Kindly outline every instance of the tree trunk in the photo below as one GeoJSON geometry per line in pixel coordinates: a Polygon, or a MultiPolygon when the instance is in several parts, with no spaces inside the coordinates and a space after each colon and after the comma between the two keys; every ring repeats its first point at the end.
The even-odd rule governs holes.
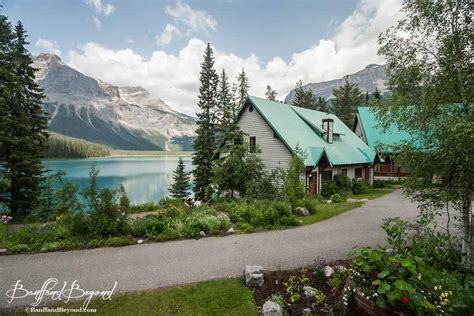
{"type": "Polygon", "coordinates": [[[471,203],[471,192],[468,188],[464,194],[463,198],[462,211],[463,232],[462,248],[463,262],[470,264],[472,261],[472,254],[473,232],[472,226],[471,203]]]}

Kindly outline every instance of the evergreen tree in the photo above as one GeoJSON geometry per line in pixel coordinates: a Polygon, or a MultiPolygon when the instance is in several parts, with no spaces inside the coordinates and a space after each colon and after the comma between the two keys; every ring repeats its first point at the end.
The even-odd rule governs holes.
{"type": "Polygon", "coordinates": [[[301,80],[300,80],[296,83],[295,90],[295,96],[293,101],[293,105],[300,107],[316,110],[317,108],[317,102],[316,98],[311,90],[304,90],[303,88],[303,84],[301,80]]]}
{"type": "Polygon", "coordinates": [[[365,105],[368,105],[370,100],[369,92],[367,90],[365,97],[365,105]]]}
{"type": "Polygon", "coordinates": [[[346,77],[344,84],[340,87],[333,90],[333,94],[335,97],[333,101],[333,105],[336,116],[340,119],[350,128],[352,128],[352,124],[354,119],[357,105],[361,101],[362,93],[358,87],[356,83],[351,83],[346,77]]]}
{"type": "Polygon", "coordinates": [[[232,104],[232,94],[228,80],[228,77],[225,72],[224,68],[220,77],[218,92],[218,108],[216,117],[218,126],[221,131],[226,129],[234,120],[233,113],[234,112],[232,104]]]}
{"type": "Polygon", "coordinates": [[[270,85],[267,85],[266,90],[266,91],[265,95],[268,100],[275,101],[278,94],[276,90],[272,89],[270,85]]]}
{"type": "Polygon", "coordinates": [[[237,97],[238,102],[239,106],[245,101],[248,95],[248,92],[250,87],[248,78],[245,72],[244,68],[242,68],[241,72],[238,74],[237,79],[238,84],[237,97]]]}
{"type": "Polygon", "coordinates": [[[193,172],[194,178],[194,185],[193,189],[195,193],[195,198],[201,200],[205,199],[206,188],[210,185],[212,174],[212,160],[216,146],[215,131],[215,122],[214,115],[217,108],[218,100],[217,94],[218,82],[218,76],[214,68],[214,60],[213,51],[209,43],[204,53],[204,59],[201,64],[199,96],[198,106],[200,110],[197,114],[197,122],[196,137],[194,141],[194,153],[192,159],[195,168],[193,172]]]}
{"type": "Polygon", "coordinates": [[[382,98],[381,94],[380,93],[380,92],[376,86],[374,93],[373,91],[373,99],[377,100],[381,100],[382,98]]]}
{"type": "Polygon", "coordinates": [[[183,199],[188,196],[188,192],[191,186],[190,183],[190,179],[189,175],[185,170],[185,166],[182,158],[179,158],[178,164],[176,169],[173,173],[173,183],[169,191],[170,191],[172,197],[178,199],[183,199]]]}
{"type": "Polygon", "coordinates": [[[35,81],[34,70],[31,65],[32,61],[31,56],[25,47],[28,43],[26,39],[26,32],[20,22],[15,26],[13,39],[6,29],[6,20],[2,18],[1,35],[2,51],[11,70],[4,79],[7,81],[2,96],[2,116],[0,125],[2,129],[1,146],[1,158],[4,162],[5,177],[9,180],[9,186],[6,193],[2,195],[3,202],[7,204],[12,214],[17,214],[28,215],[38,203],[40,194],[43,169],[41,158],[44,151],[47,137],[47,118],[42,106],[43,93],[35,81]],[[6,44],[10,40],[12,44],[6,44]]]}
{"type": "Polygon", "coordinates": [[[316,108],[319,111],[324,112],[328,112],[328,108],[326,99],[323,97],[319,97],[317,101],[316,108]]]}

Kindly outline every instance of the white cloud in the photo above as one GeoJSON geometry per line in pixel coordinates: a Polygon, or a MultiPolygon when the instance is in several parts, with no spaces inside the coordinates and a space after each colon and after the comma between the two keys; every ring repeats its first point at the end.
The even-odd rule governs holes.
{"type": "Polygon", "coordinates": [[[132,39],[127,39],[126,42],[132,44],[134,44],[136,42],[132,39]]]}
{"type": "Polygon", "coordinates": [[[92,16],[93,18],[94,23],[96,27],[97,28],[101,28],[102,24],[102,23],[96,16],[92,16]]]}
{"type": "Polygon", "coordinates": [[[209,31],[216,31],[217,27],[217,22],[213,16],[202,10],[195,10],[192,8],[182,0],[177,0],[175,7],[167,6],[165,11],[167,15],[171,16],[177,21],[183,24],[187,29],[187,34],[194,34],[200,32],[209,33],[209,31]]]}
{"type": "Polygon", "coordinates": [[[111,14],[115,11],[115,7],[109,3],[108,4],[102,3],[102,0],[87,0],[87,2],[86,3],[91,7],[95,9],[97,13],[101,13],[105,15],[105,16],[109,16],[111,14]]]}
{"type": "MultiPolygon", "coordinates": [[[[279,96],[282,100],[300,79],[305,83],[324,81],[339,78],[346,74],[356,72],[371,63],[384,63],[383,58],[377,55],[378,46],[377,41],[378,34],[386,29],[400,17],[401,0],[387,0],[382,2],[375,0],[362,0],[356,10],[337,27],[333,37],[320,40],[304,51],[294,53],[288,62],[277,56],[265,63],[253,54],[244,58],[231,53],[215,50],[215,68],[219,71],[224,68],[232,80],[243,66],[249,77],[251,86],[250,93],[259,96],[264,96],[267,83],[279,92],[279,96]]],[[[175,109],[192,115],[196,110],[199,82],[200,65],[206,43],[199,39],[193,37],[184,48],[175,55],[160,50],[154,52],[148,60],[130,49],[120,50],[112,50],[95,43],[88,43],[69,53],[69,65],[89,75],[117,85],[141,85],[157,97],[161,98],[175,109]]]]}
{"type": "Polygon", "coordinates": [[[157,45],[162,46],[169,44],[173,38],[174,35],[181,37],[182,35],[179,29],[175,26],[171,24],[167,24],[163,32],[155,37],[157,45]]]}
{"type": "Polygon", "coordinates": [[[46,52],[55,54],[59,56],[61,56],[61,52],[57,43],[56,42],[52,42],[46,39],[39,37],[36,42],[34,46],[42,50],[42,52],[46,52]]]}

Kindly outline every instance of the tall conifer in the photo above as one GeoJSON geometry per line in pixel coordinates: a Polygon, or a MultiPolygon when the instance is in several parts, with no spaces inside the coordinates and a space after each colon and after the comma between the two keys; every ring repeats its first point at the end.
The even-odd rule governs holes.
{"type": "Polygon", "coordinates": [[[190,179],[189,175],[185,170],[185,166],[182,158],[179,158],[178,164],[176,169],[173,173],[173,183],[169,191],[170,191],[172,197],[178,199],[183,199],[188,196],[188,192],[191,186],[190,183],[190,179]]]}
{"type": "Polygon", "coordinates": [[[195,167],[193,172],[194,176],[194,185],[193,189],[195,193],[195,198],[201,200],[206,198],[205,194],[207,187],[211,184],[212,170],[212,160],[216,146],[215,132],[215,112],[217,109],[218,100],[217,96],[218,76],[214,68],[214,60],[213,51],[209,43],[204,53],[204,59],[201,64],[199,97],[198,106],[200,110],[197,114],[197,124],[196,137],[194,141],[194,152],[192,160],[195,167]]]}
{"type": "Polygon", "coordinates": [[[246,99],[248,95],[249,89],[250,87],[248,78],[245,72],[244,68],[243,67],[240,73],[239,73],[237,77],[238,87],[237,94],[237,98],[239,105],[240,106],[246,99]]]}

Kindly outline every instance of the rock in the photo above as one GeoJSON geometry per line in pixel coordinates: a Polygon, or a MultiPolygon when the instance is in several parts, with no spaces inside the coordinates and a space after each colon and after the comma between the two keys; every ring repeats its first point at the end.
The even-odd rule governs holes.
{"type": "Polygon", "coordinates": [[[4,254],[8,252],[8,250],[4,248],[3,248],[1,249],[0,250],[0,254],[4,254]]]}
{"type": "Polygon", "coordinates": [[[228,235],[234,234],[235,232],[234,228],[232,227],[228,229],[225,234],[228,235]]]}
{"type": "Polygon", "coordinates": [[[360,201],[357,199],[351,198],[347,198],[347,202],[353,203],[358,202],[360,201]]]}
{"type": "Polygon", "coordinates": [[[326,266],[324,269],[324,273],[326,277],[330,277],[334,272],[334,269],[329,266],[326,266]]]}
{"type": "Polygon", "coordinates": [[[326,204],[331,204],[332,202],[332,200],[328,200],[327,199],[326,204]]]}
{"type": "Polygon", "coordinates": [[[305,308],[303,311],[303,315],[310,315],[311,313],[311,309],[309,308],[305,308]]]}
{"type": "Polygon", "coordinates": [[[264,269],[262,266],[254,265],[247,265],[245,268],[244,273],[244,277],[246,286],[252,288],[261,287],[264,283],[264,269]]]}
{"type": "Polygon", "coordinates": [[[207,234],[203,231],[200,231],[199,234],[200,237],[205,237],[206,235],[207,234]]]}
{"type": "Polygon", "coordinates": [[[360,199],[359,202],[365,202],[370,201],[366,198],[362,199],[360,199]]]}
{"type": "Polygon", "coordinates": [[[309,210],[305,207],[298,207],[297,209],[296,207],[296,212],[301,215],[303,216],[307,216],[311,214],[310,213],[309,210]]]}
{"type": "Polygon", "coordinates": [[[142,244],[144,241],[141,239],[137,240],[138,245],[139,244],[142,244]]]}
{"type": "Polygon", "coordinates": [[[304,294],[306,298],[310,298],[314,297],[315,293],[316,293],[316,289],[310,286],[304,286],[303,288],[304,294]]]}
{"type": "Polygon", "coordinates": [[[282,314],[282,309],[279,304],[276,303],[271,301],[266,301],[263,306],[262,309],[262,315],[265,316],[281,316],[282,314]]]}

